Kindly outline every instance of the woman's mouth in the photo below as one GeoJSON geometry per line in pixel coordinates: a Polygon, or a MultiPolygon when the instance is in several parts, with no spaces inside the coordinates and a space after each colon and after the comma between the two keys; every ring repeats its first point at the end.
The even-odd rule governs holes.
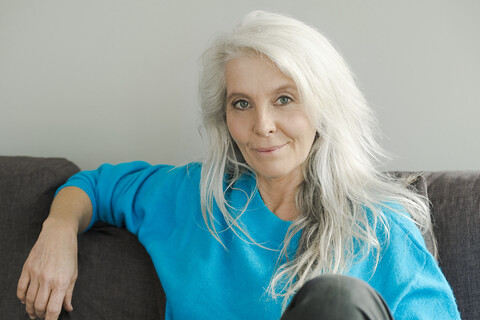
{"type": "Polygon", "coordinates": [[[272,153],[276,151],[281,149],[282,148],[286,145],[286,143],[284,144],[272,146],[268,146],[264,147],[252,148],[257,152],[263,154],[267,154],[272,153]]]}

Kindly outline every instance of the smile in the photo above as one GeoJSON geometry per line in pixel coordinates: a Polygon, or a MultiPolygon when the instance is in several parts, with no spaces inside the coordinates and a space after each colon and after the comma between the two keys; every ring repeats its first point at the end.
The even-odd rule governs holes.
{"type": "Polygon", "coordinates": [[[287,143],[284,144],[275,146],[264,147],[260,148],[252,148],[257,152],[263,154],[268,154],[276,151],[279,150],[284,147],[287,143]]]}

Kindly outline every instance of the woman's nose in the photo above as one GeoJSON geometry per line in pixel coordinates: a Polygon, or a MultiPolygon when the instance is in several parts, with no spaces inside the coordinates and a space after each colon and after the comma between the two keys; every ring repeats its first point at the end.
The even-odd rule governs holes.
{"type": "Polygon", "coordinates": [[[273,112],[272,112],[271,108],[267,106],[268,107],[263,107],[257,108],[256,113],[255,125],[254,127],[255,133],[261,136],[267,136],[273,134],[276,130],[276,125],[273,112]]]}

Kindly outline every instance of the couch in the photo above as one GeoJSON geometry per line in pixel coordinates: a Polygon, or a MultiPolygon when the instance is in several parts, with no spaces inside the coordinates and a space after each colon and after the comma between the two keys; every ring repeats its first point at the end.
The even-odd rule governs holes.
{"type": "MultiPolygon", "coordinates": [[[[60,319],[164,319],[165,295],[148,254],[133,236],[125,230],[99,223],[87,232],[79,236],[79,276],[75,287],[73,299],[74,312],[62,312],[60,319]]],[[[42,223],[48,215],[49,207],[57,188],[80,169],[68,160],[58,158],[0,157],[0,253],[0,319],[28,319],[24,307],[16,297],[16,286],[23,264],[41,229],[42,223]]],[[[480,319],[480,172],[446,172],[424,172],[413,184],[417,191],[427,195],[431,203],[434,225],[434,232],[438,243],[439,263],[455,294],[462,319],[480,319]]]]}

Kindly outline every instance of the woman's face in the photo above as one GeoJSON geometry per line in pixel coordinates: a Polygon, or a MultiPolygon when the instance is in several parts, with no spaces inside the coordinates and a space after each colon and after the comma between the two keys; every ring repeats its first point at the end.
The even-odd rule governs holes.
{"type": "Polygon", "coordinates": [[[247,163],[256,173],[259,178],[272,180],[283,178],[289,179],[293,182],[303,179],[301,167],[308,155],[315,137],[316,131],[306,113],[295,84],[293,80],[282,73],[270,60],[257,56],[243,56],[229,61],[226,65],[225,73],[227,94],[226,107],[227,125],[232,136],[247,163]]]}

